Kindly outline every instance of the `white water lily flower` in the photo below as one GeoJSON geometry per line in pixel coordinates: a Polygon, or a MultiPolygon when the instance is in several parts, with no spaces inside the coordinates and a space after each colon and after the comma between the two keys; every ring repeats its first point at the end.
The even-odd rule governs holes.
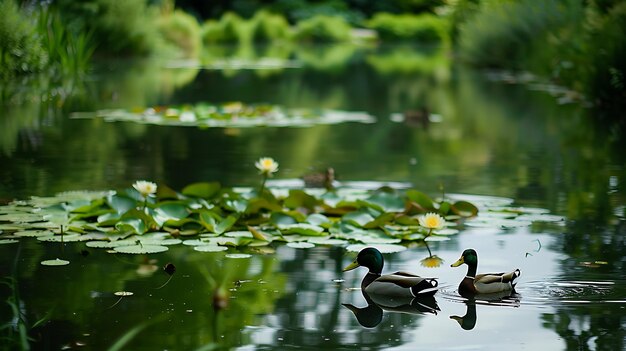
{"type": "Polygon", "coordinates": [[[421,216],[418,218],[419,224],[423,227],[430,229],[440,229],[444,227],[445,225],[445,219],[438,214],[434,213],[431,212],[421,216]]]}
{"type": "Polygon", "coordinates": [[[133,184],[133,188],[135,188],[142,195],[146,197],[156,193],[157,189],[157,184],[149,181],[142,180],[138,180],[133,184]]]}
{"type": "Polygon", "coordinates": [[[260,171],[260,174],[264,174],[268,176],[271,176],[273,172],[274,173],[278,171],[279,164],[272,158],[268,157],[261,157],[255,164],[256,168],[260,171]]]}

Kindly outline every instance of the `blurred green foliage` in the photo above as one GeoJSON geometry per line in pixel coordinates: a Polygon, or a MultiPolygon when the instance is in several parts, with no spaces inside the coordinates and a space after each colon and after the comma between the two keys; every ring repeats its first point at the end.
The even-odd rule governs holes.
{"type": "Polygon", "coordinates": [[[453,17],[465,20],[456,24],[459,30],[458,45],[459,56],[478,66],[519,71],[530,71],[584,95],[589,102],[611,115],[613,120],[617,120],[617,133],[626,126],[626,119],[616,112],[626,107],[625,75],[626,71],[626,28],[626,4],[614,1],[607,1],[553,0],[540,2],[531,0],[501,1],[485,0],[472,7],[469,1],[460,1],[467,13],[461,14],[457,9],[452,11],[453,17]]]}
{"type": "Polygon", "coordinates": [[[285,18],[281,15],[275,14],[265,11],[258,11],[250,21],[251,42],[262,42],[279,41],[288,39],[290,35],[290,29],[289,24],[285,18]]]}
{"type": "Polygon", "coordinates": [[[185,12],[180,10],[175,10],[173,12],[161,15],[158,19],[158,28],[166,44],[176,49],[175,52],[180,54],[180,56],[191,58],[197,57],[202,48],[201,35],[201,29],[196,18],[185,12]]]}
{"type": "Polygon", "coordinates": [[[242,37],[242,27],[244,26],[245,20],[235,13],[230,12],[225,14],[217,21],[213,20],[209,20],[204,23],[202,27],[202,41],[207,44],[231,44],[239,42],[242,37]]]}
{"type": "Polygon", "coordinates": [[[407,14],[396,15],[387,13],[380,13],[373,16],[373,18],[366,23],[367,27],[375,30],[383,41],[410,41],[418,43],[449,43],[448,27],[446,19],[430,14],[421,14],[417,15],[407,14]]]}
{"type": "Polygon", "coordinates": [[[21,11],[14,0],[0,0],[0,79],[4,80],[27,73],[37,72],[43,70],[48,61],[47,56],[36,31],[31,18],[26,13],[21,11]]]}
{"type": "Polygon", "coordinates": [[[159,32],[157,24],[158,12],[157,7],[149,6],[146,0],[129,0],[125,1],[109,0],[87,0],[83,1],[59,0],[52,4],[53,8],[58,9],[66,26],[75,29],[81,29],[93,32],[93,39],[97,46],[97,52],[102,55],[121,55],[125,56],[136,55],[148,55],[158,47],[159,37],[159,32]]]}
{"type": "Polygon", "coordinates": [[[327,42],[338,42],[350,40],[351,36],[350,32],[351,26],[343,18],[338,16],[319,15],[311,18],[300,21],[297,25],[295,30],[294,37],[300,41],[320,43],[327,42]]]}

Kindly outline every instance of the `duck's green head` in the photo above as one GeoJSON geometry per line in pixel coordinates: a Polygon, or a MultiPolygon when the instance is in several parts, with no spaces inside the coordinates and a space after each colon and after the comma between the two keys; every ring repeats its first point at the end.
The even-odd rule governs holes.
{"type": "Polygon", "coordinates": [[[382,255],[378,249],[369,247],[364,249],[360,251],[355,260],[355,261],[343,269],[344,272],[354,269],[360,266],[367,267],[371,272],[381,274],[384,263],[384,260],[382,255]]]}
{"type": "Polygon", "coordinates": [[[451,267],[457,267],[464,263],[470,266],[477,266],[478,262],[477,254],[475,250],[473,249],[466,249],[458,260],[452,264],[451,263],[451,267]]]}

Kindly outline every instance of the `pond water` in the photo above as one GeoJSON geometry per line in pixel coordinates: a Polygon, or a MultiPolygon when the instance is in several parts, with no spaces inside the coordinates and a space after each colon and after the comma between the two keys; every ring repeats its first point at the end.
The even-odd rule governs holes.
{"type": "Polygon", "coordinates": [[[296,349],[447,350],[545,349],[617,350],[626,348],[626,233],[624,184],[626,176],[623,136],[615,136],[596,124],[582,103],[564,104],[568,92],[498,73],[474,71],[453,63],[440,53],[387,47],[377,51],[338,47],[317,49],[291,55],[300,64],[280,69],[202,69],[186,63],[122,62],[104,64],[86,79],[37,90],[17,86],[1,95],[23,103],[10,105],[0,119],[0,198],[3,202],[73,190],[102,190],[127,188],[137,179],[147,179],[178,189],[197,181],[218,181],[227,186],[255,186],[260,181],[253,164],[261,156],[271,156],[281,164],[275,179],[295,181],[305,174],[333,167],[340,184],[374,186],[384,184],[410,186],[437,197],[440,192],[512,199],[514,206],[544,209],[567,220],[516,226],[465,226],[448,240],[412,246],[404,252],[385,254],[385,272],[402,270],[439,278],[440,289],[426,309],[413,306],[403,313],[370,308],[358,288],[366,270],[341,271],[356,255],[342,247],[320,245],[307,249],[275,245],[275,252],[242,257],[229,255],[237,251],[210,253],[194,251],[180,244],[166,252],[144,256],[116,255],[87,248],[84,243],[41,243],[31,238],[0,246],[1,301],[0,316],[10,343],[19,350],[21,326],[31,338],[32,349],[107,349],[128,340],[124,350],[296,349]],[[106,121],[100,118],[74,118],[73,112],[115,108],[135,110],[158,105],[232,102],[279,104],[288,108],[319,108],[366,112],[376,117],[376,122],[292,127],[203,128],[106,121]],[[521,269],[522,273],[515,298],[495,301],[461,299],[456,290],[467,269],[450,267],[465,248],[476,248],[480,258],[479,272],[521,269]],[[429,110],[429,121],[400,118],[406,111],[429,110]],[[428,256],[428,249],[444,260],[439,267],[424,267],[421,261],[428,256]],[[59,257],[72,261],[68,266],[46,267],[39,262],[59,257]],[[177,271],[171,278],[160,268],[171,262],[177,271]],[[115,296],[120,291],[133,292],[132,296],[115,296]]]}

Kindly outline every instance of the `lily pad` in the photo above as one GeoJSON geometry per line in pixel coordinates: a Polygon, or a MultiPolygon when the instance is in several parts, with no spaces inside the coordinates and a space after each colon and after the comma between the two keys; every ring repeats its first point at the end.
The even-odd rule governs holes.
{"type": "Polygon", "coordinates": [[[369,247],[373,247],[377,249],[382,253],[391,253],[400,252],[408,249],[404,246],[400,245],[388,244],[371,244],[366,245],[360,244],[354,244],[347,247],[346,246],[346,250],[350,252],[359,252],[363,249],[369,247]]]}
{"type": "Polygon", "coordinates": [[[279,228],[283,234],[291,234],[310,235],[314,236],[319,235],[323,235],[324,228],[319,226],[303,223],[298,224],[284,225],[280,225],[279,228]]]}
{"type": "Polygon", "coordinates": [[[64,260],[63,260],[56,258],[58,259],[51,260],[47,260],[41,261],[41,265],[48,266],[60,266],[67,265],[71,262],[64,260]]]}
{"type": "Polygon", "coordinates": [[[253,256],[249,254],[237,253],[234,253],[230,254],[226,254],[225,257],[230,258],[239,259],[243,259],[252,257],[253,256]]]}
{"type": "Polygon", "coordinates": [[[45,230],[23,230],[25,231],[20,231],[13,233],[14,236],[19,237],[34,237],[45,236],[49,236],[53,235],[53,232],[45,230]]]}
{"type": "Polygon", "coordinates": [[[292,248],[300,249],[311,248],[315,247],[315,244],[308,242],[290,242],[285,245],[292,248]]]}
{"type": "Polygon", "coordinates": [[[5,244],[18,243],[19,241],[20,240],[10,239],[0,239],[0,245],[5,244]]]}
{"type": "Polygon", "coordinates": [[[41,241],[52,242],[72,242],[85,241],[90,239],[85,238],[80,234],[66,234],[64,235],[53,235],[37,236],[37,240],[41,241]]]}
{"type": "Polygon", "coordinates": [[[86,244],[87,247],[96,248],[113,248],[121,246],[131,246],[136,245],[136,241],[132,240],[118,240],[116,241],[88,241],[86,244]]]}
{"type": "Polygon", "coordinates": [[[212,245],[201,245],[197,246],[193,246],[195,251],[204,252],[214,252],[227,251],[229,247],[224,246],[212,245]]]}
{"type": "Polygon", "coordinates": [[[156,253],[163,252],[168,250],[168,246],[152,245],[133,245],[129,246],[119,246],[114,248],[114,251],[119,253],[136,254],[141,254],[156,253]]]}
{"type": "Polygon", "coordinates": [[[38,214],[28,213],[12,213],[8,214],[0,215],[0,221],[8,221],[16,223],[26,223],[43,221],[43,216],[38,214]]]}

